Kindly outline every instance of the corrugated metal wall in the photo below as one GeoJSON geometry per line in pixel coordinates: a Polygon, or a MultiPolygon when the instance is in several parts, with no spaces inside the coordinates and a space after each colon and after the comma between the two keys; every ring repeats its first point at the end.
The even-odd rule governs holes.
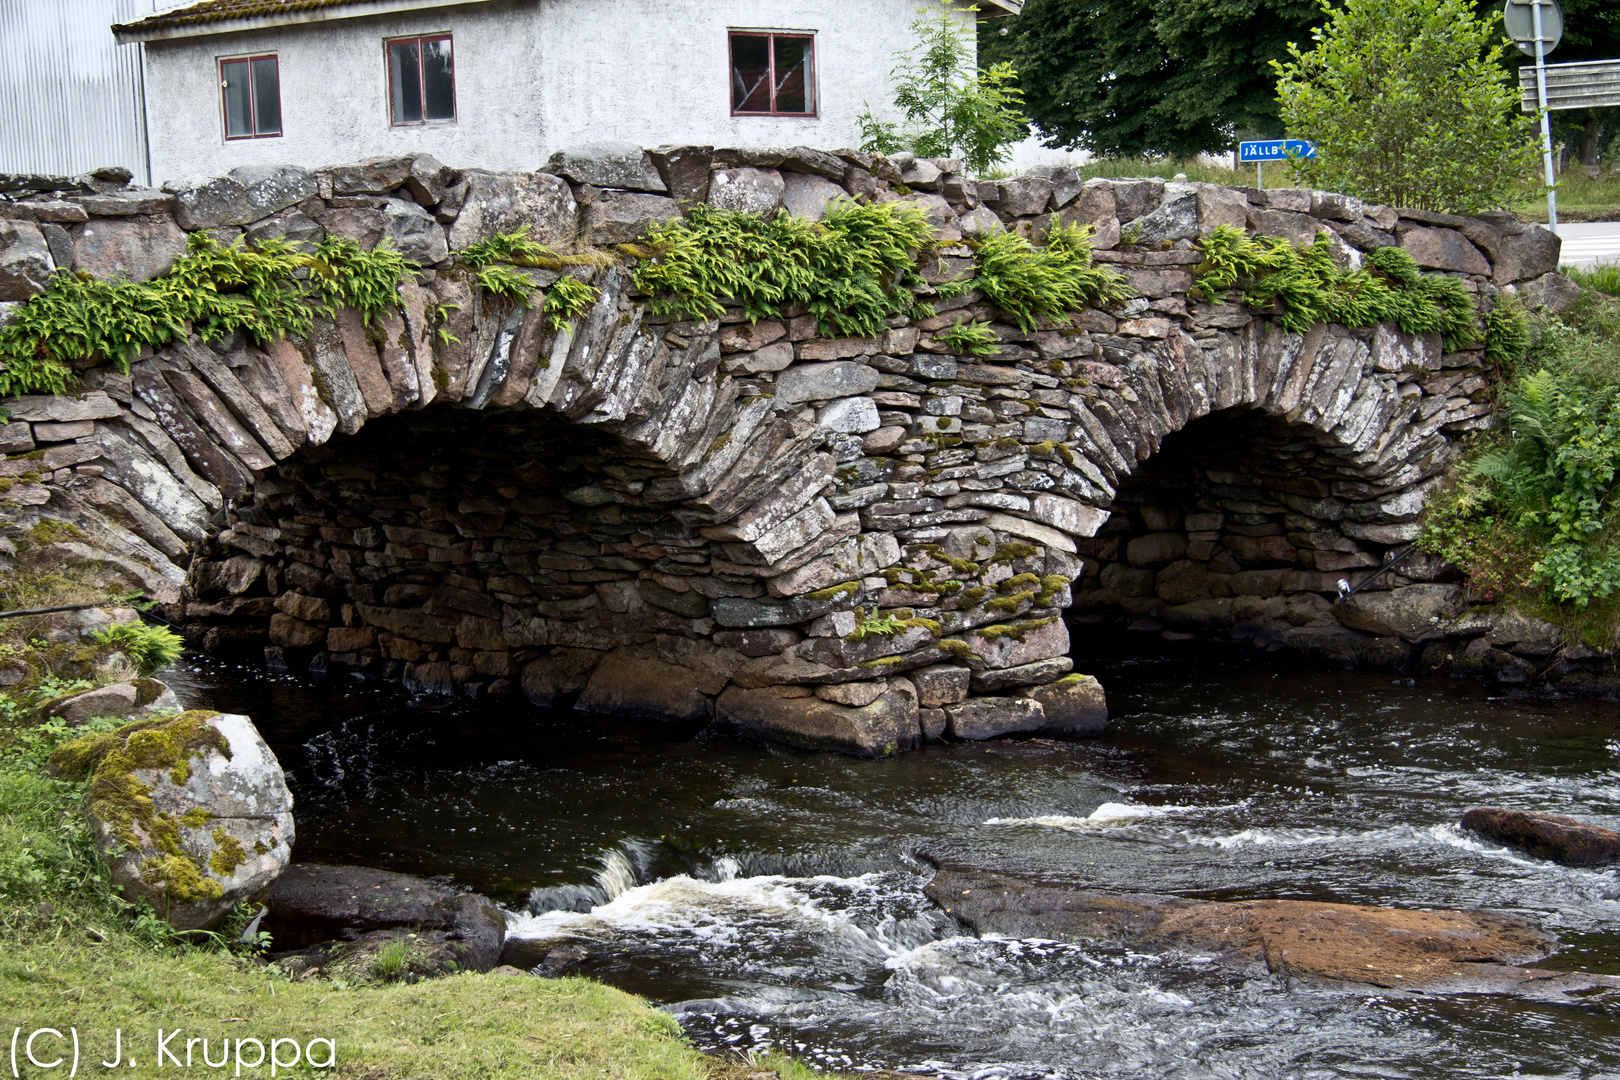
{"type": "Polygon", "coordinates": [[[153,0],[0,0],[0,54],[6,58],[0,69],[0,172],[79,173],[111,164],[128,167],[139,183],[150,183],[142,94],[142,56],[140,44],[116,45],[109,25],[139,18],[154,11],[153,0]]]}

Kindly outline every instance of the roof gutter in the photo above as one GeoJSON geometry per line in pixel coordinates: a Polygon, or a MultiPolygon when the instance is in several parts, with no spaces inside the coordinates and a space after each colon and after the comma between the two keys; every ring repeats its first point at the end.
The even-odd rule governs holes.
{"type": "Polygon", "coordinates": [[[211,36],[268,28],[372,16],[427,9],[465,6],[492,0],[353,0],[340,5],[254,16],[234,17],[227,14],[206,21],[148,27],[143,24],[164,18],[162,14],[135,23],[116,25],[111,28],[118,44],[211,36]]]}

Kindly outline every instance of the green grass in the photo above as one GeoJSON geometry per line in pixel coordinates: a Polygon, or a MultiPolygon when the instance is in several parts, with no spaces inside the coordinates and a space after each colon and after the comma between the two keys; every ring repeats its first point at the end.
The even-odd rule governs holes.
{"type": "MultiPolygon", "coordinates": [[[[1098,159],[1076,168],[1082,180],[1094,178],[1155,177],[1169,180],[1182,173],[1189,182],[1203,182],[1235,186],[1255,186],[1256,180],[1254,165],[1243,165],[1236,169],[1217,163],[1204,163],[1194,158],[1161,158],[1127,157],[1098,159]]],[[[1265,171],[1265,187],[1270,188],[1295,187],[1287,175],[1287,168],[1272,166],[1265,171]]]]}
{"type": "MultiPolygon", "coordinates": [[[[1620,220],[1620,174],[1604,173],[1594,180],[1578,167],[1569,167],[1559,178],[1557,197],[1560,220],[1572,222],[1620,220]]],[[[1528,201],[1515,209],[1529,220],[1547,221],[1547,199],[1542,196],[1528,201]]]]}

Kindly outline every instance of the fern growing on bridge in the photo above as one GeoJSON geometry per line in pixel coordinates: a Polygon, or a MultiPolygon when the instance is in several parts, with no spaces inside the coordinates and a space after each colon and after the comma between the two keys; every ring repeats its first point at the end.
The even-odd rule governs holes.
{"type": "Polygon", "coordinates": [[[803,304],[826,332],[839,336],[871,336],[882,332],[889,317],[910,312],[916,301],[908,286],[921,285],[914,261],[917,252],[934,244],[934,231],[918,206],[896,203],[863,206],[844,199],[831,204],[822,223],[782,213],[771,219],[703,206],[693,207],[689,219],[675,219],[649,229],[643,246],[631,249],[644,260],[633,270],[637,287],[652,298],[650,307],[656,314],[707,317],[723,314],[727,298],[739,302],[750,320],[774,317],[788,304],[803,304]]]}
{"type": "Polygon", "coordinates": [[[1441,332],[1448,350],[1477,343],[1481,337],[1473,299],[1459,278],[1441,274],[1424,274],[1408,252],[1391,246],[1365,254],[1362,269],[1348,269],[1335,262],[1331,240],[1320,232],[1312,244],[1297,248],[1281,237],[1249,236],[1237,226],[1221,226],[1201,243],[1205,256],[1194,292],[1208,301],[1220,302],[1236,289],[1244,303],[1259,309],[1275,305],[1277,323],[1290,332],[1303,334],[1319,322],[1360,328],[1390,321],[1407,333],[1441,332]]]}
{"type": "Polygon", "coordinates": [[[204,340],[216,340],[239,330],[259,345],[283,337],[310,333],[316,315],[331,316],[339,306],[355,306],[368,320],[398,302],[398,285],[419,267],[383,242],[367,253],[351,240],[329,237],[308,256],[273,238],[251,246],[239,240],[225,247],[203,232],[190,234],[187,249],[168,274],[148,282],[97,279],[87,274],[58,271],[46,290],[18,308],[11,323],[0,329],[0,396],[34,392],[61,393],[72,379],[72,366],[105,361],[124,371],[142,346],[159,347],[194,332],[204,340]],[[307,284],[294,275],[305,267],[311,272],[307,284]]]}

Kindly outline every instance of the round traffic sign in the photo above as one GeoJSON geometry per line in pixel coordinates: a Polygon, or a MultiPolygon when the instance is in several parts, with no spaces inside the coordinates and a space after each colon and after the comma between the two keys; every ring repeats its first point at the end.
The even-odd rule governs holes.
{"type": "Polygon", "coordinates": [[[1564,26],[1562,10],[1557,0],[1506,0],[1504,11],[1504,31],[1526,55],[1534,57],[1536,53],[1533,7],[1539,3],[1541,10],[1543,45],[1543,55],[1551,53],[1561,41],[1564,26]]]}

